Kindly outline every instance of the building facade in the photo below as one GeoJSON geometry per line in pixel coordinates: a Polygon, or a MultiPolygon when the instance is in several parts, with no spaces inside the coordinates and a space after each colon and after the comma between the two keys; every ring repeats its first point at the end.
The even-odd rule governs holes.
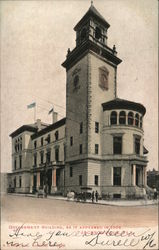
{"type": "MultiPolygon", "coordinates": [[[[142,104],[129,101],[117,98],[117,67],[122,61],[118,58],[115,46],[111,49],[107,44],[107,31],[110,26],[92,4],[90,8],[74,28],[76,35],[76,47],[71,51],[69,49],[65,60],[62,65],[66,70],[66,118],[40,129],[35,127],[30,131],[23,131],[22,134],[29,134],[30,138],[25,149],[26,156],[24,161],[27,166],[27,178],[28,184],[27,191],[31,192],[47,183],[49,193],[53,193],[60,192],[65,194],[69,191],[80,193],[83,188],[91,190],[97,190],[100,195],[117,198],[125,198],[131,196],[142,196],[145,194],[146,180],[146,171],[147,159],[145,155],[148,151],[144,148],[143,141],[143,120],[146,110],[142,104]]],[[[12,145],[16,139],[22,135],[12,132],[12,145]]],[[[14,173],[19,180],[20,186],[20,178],[19,173],[14,167],[14,173]]],[[[15,163],[15,156],[13,152],[13,167],[15,163]]]]}

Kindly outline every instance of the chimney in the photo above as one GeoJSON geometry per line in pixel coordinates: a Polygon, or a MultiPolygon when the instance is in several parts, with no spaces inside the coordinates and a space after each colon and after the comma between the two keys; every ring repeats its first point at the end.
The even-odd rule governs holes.
{"type": "Polygon", "coordinates": [[[56,123],[58,119],[58,113],[53,111],[52,114],[52,120],[53,118],[52,123],[56,123]]]}
{"type": "Polygon", "coordinates": [[[36,121],[37,125],[38,131],[41,130],[41,119],[37,119],[37,123],[36,121]]]}

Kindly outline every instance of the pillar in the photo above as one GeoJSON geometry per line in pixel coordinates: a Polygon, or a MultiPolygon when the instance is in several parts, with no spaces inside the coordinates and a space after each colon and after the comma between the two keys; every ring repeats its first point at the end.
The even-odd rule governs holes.
{"type": "Polygon", "coordinates": [[[30,177],[30,193],[32,193],[33,189],[33,174],[31,174],[30,177]]]}
{"type": "Polygon", "coordinates": [[[132,181],[132,185],[135,186],[136,186],[136,165],[133,165],[133,170],[132,181]]]}
{"type": "Polygon", "coordinates": [[[40,172],[38,172],[37,175],[37,189],[39,189],[40,185],[40,172]]]}
{"type": "Polygon", "coordinates": [[[56,169],[53,169],[52,172],[52,183],[51,192],[54,193],[57,191],[56,182],[56,169]]]}

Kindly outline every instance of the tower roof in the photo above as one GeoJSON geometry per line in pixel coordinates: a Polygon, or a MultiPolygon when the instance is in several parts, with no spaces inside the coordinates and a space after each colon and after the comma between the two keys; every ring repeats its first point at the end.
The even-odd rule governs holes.
{"type": "Polygon", "coordinates": [[[118,98],[116,98],[112,100],[104,103],[102,103],[103,109],[103,111],[107,110],[118,109],[128,109],[140,112],[143,115],[145,115],[146,111],[146,109],[142,104],[126,100],[118,98]]]}
{"type": "Polygon", "coordinates": [[[76,25],[74,28],[75,32],[87,18],[93,17],[103,24],[105,26],[108,28],[111,26],[109,24],[104,18],[97,10],[94,6],[92,3],[90,7],[84,16],[82,18],[76,25]]]}

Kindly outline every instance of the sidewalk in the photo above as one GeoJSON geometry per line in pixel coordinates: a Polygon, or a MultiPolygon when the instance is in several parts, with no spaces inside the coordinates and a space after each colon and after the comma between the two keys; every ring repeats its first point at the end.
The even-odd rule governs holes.
{"type": "MultiPolygon", "coordinates": [[[[155,205],[159,204],[159,200],[142,200],[144,199],[136,200],[100,200],[97,202],[92,203],[92,201],[90,200],[86,200],[86,202],[82,201],[77,201],[73,199],[68,199],[67,197],[59,196],[53,196],[49,195],[48,194],[47,199],[60,200],[66,201],[69,202],[86,203],[88,203],[94,205],[100,205],[117,206],[142,206],[155,205]]],[[[28,197],[37,198],[36,195],[32,194],[24,194],[12,193],[7,194],[10,195],[28,197]]],[[[44,199],[46,199],[45,197],[44,199]]]]}

